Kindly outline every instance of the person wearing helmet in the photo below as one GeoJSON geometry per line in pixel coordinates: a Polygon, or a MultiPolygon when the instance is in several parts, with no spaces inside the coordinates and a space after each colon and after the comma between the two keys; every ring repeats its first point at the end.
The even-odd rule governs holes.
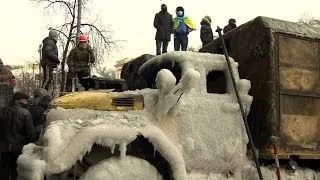
{"type": "Polygon", "coordinates": [[[50,30],[49,32],[49,36],[44,39],[43,38],[42,45],[43,43],[42,50],[42,57],[40,61],[41,66],[43,70],[43,80],[42,87],[48,90],[51,83],[53,79],[53,69],[57,67],[57,66],[60,62],[58,58],[58,49],[56,44],[58,39],[58,35],[57,31],[53,30],[50,30]]]}
{"type": "Polygon", "coordinates": [[[88,77],[90,73],[90,63],[94,63],[96,59],[94,52],[92,48],[88,43],[88,37],[85,35],[80,35],[79,39],[79,43],[76,47],[71,50],[69,54],[67,59],[67,63],[69,70],[67,75],[67,79],[66,86],[68,92],[72,91],[72,79],[76,77],[78,77],[80,84],[84,84],[82,83],[83,81],[81,80],[85,77],[88,77]]]}
{"type": "Polygon", "coordinates": [[[236,26],[236,20],[234,18],[230,18],[232,19],[229,19],[228,25],[225,26],[223,30],[224,35],[225,34],[238,26],[236,26]]]}
{"type": "Polygon", "coordinates": [[[179,51],[181,47],[182,52],[183,51],[186,51],[188,46],[188,35],[191,31],[196,30],[195,26],[191,19],[189,17],[185,16],[185,12],[183,7],[180,6],[176,8],[176,13],[177,17],[175,17],[173,21],[174,21],[173,34],[174,32],[174,49],[175,51],[179,51]]]}

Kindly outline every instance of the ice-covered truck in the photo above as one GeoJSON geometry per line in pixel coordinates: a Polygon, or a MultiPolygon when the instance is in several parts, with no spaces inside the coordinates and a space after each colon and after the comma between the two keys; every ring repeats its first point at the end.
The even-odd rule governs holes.
{"type": "MultiPolygon", "coordinates": [[[[173,180],[199,179],[213,173],[222,174],[232,174],[237,179],[241,179],[241,173],[246,161],[246,147],[248,140],[232,85],[226,62],[225,56],[206,53],[186,52],[170,52],[153,58],[144,63],[139,69],[139,73],[149,84],[157,89],[146,88],[141,90],[127,91],[121,93],[102,91],[89,91],[72,93],[58,98],[51,103],[51,107],[46,116],[46,123],[41,141],[37,144],[31,144],[24,146],[22,155],[18,158],[18,171],[19,177],[26,180],[63,179],[63,175],[74,171],[73,175],[82,180],[106,179],[121,180],[138,179],[147,180],[158,179],[173,180]]],[[[231,57],[231,66],[234,73],[237,86],[247,114],[249,113],[252,97],[247,94],[250,88],[250,81],[243,79],[239,79],[238,64],[231,57]]]]}

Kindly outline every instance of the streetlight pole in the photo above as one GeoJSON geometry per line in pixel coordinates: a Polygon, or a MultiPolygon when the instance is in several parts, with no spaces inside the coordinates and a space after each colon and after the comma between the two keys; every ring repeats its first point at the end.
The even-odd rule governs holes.
{"type": "Polygon", "coordinates": [[[76,41],[76,45],[80,44],[79,43],[80,32],[81,22],[81,14],[82,0],[78,0],[78,10],[77,25],[77,32],[76,41]]]}
{"type": "Polygon", "coordinates": [[[39,76],[38,74],[39,80],[39,86],[40,88],[42,84],[41,81],[42,80],[41,76],[42,78],[41,73],[41,66],[42,52],[42,44],[40,44],[39,47],[38,51],[39,53],[39,76]]]}

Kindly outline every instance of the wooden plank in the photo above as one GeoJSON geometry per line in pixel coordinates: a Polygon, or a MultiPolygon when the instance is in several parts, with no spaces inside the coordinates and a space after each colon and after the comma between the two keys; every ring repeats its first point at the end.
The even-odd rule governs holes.
{"type": "Polygon", "coordinates": [[[301,39],[293,38],[294,37],[279,36],[279,58],[280,64],[284,63],[288,64],[292,64],[294,66],[298,66],[300,65],[312,67],[317,67],[318,64],[319,66],[318,53],[318,43],[313,41],[309,41],[301,39]]]}
{"type": "Polygon", "coordinates": [[[280,73],[279,71],[280,76],[281,86],[282,89],[293,89],[301,91],[307,91],[316,92],[318,88],[319,82],[319,71],[313,70],[314,71],[296,67],[289,68],[285,67],[280,67],[280,73]]]}
{"type": "Polygon", "coordinates": [[[309,41],[286,36],[279,35],[279,66],[280,86],[281,90],[294,90],[312,92],[319,92],[320,75],[319,64],[319,52],[318,43],[314,41],[309,41]]]}
{"type": "Polygon", "coordinates": [[[282,117],[282,135],[281,140],[283,145],[284,143],[286,147],[290,147],[293,149],[316,149],[319,147],[320,127],[320,116],[311,116],[295,115],[291,115],[283,114],[282,117]]]}

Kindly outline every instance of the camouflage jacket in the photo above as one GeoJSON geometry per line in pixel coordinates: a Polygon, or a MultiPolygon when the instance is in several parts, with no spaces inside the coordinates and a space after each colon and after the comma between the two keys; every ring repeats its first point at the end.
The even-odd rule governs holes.
{"type": "Polygon", "coordinates": [[[92,48],[88,45],[88,46],[86,49],[78,47],[73,48],[69,54],[67,61],[67,64],[69,68],[69,71],[76,71],[84,69],[89,68],[89,63],[94,63],[96,59],[92,48]]]}

